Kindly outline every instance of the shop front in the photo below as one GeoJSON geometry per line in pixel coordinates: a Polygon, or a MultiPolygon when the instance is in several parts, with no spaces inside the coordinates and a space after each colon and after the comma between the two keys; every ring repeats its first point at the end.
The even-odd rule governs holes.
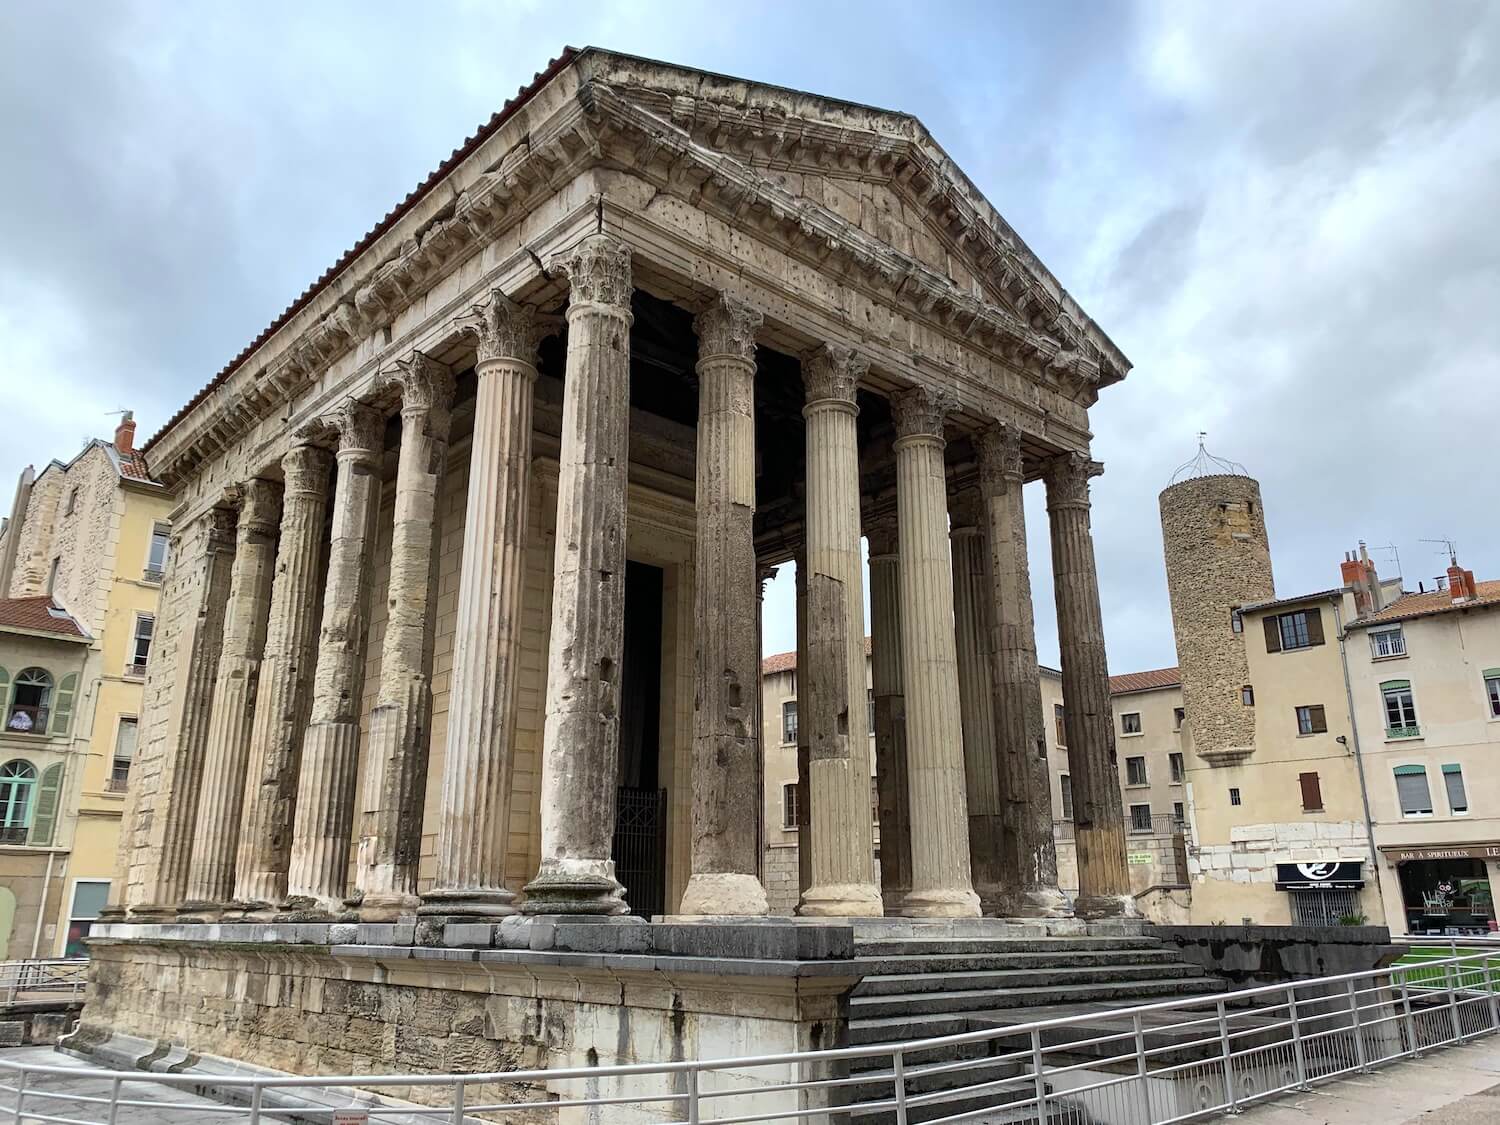
{"type": "Polygon", "coordinates": [[[1383,848],[1386,859],[1396,866],[1408,933],[1468,936],[1493,932],[1497,929],[1488,860],[1500,860],[1500,843],[1383,848]]]}
{"type": "Polygon", "coordinates": [[[1276,890],[1289,893],[1291,900],[1291,916],[1294,924],[1310,926],[1329,926],[1362,922],[1364,918],[1359,902],[1363,886],[1362,861],[1327,861],[1329,862],[1276,863],[1276,890]]]}

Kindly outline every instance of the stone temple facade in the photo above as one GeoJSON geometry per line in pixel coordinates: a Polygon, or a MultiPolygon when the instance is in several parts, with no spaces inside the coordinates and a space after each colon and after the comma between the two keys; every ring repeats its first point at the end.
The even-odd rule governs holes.
{"type": "MultiPolygon", "coordinates": [[[[769,567],[797,564],[805,837],[799,913],[806,918],[1056,916],[1067,909],[1057,890],[1021,489],[1036,480],[1047,490],[1077,830],[1081,918],[1127,914],[1129,889],[1089,509],[1089,407],[1130,365],[913,117],[591,49],[565,52],[324,275],[150,441],[147,455],[180,496],[114,913],[99,942],[83,1040],[135,1035],[283,1066],[266,990],[310,1014],[353,985],[478,992],[483,1062],[526,1041],[520,1004],[549,972],[575,974],[542,989],[577,1022],[586,1003],[667,1010],[579,967],[434,978],[424,948],[552,949],[575,917],[733,918],[766,914],[760,845],[759,595],[769,567]],[[865,696],[860,537],[869,537],[883,888],[875,885],[865,696]]],[[[754,991],[768,1048],[825,1044],[839,989],[802,976],[754,991]]],[[[387,1037],[352,1052],[332,1030],[307,1067],[425,1065],[387,1037]]],[[[608,928],[658,952],[699,930],[661,923],[608,928]]],[[[673,1050],[703,1050],[726,989],[703,985],[700,1033],[673,1050]]],[[[808,926],[768,925],[747,942],[803,950],[808,926]]]]}

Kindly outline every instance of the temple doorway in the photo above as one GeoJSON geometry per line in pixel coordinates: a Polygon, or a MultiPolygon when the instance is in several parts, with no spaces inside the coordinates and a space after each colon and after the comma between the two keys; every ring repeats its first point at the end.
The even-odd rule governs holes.
{"type": "Polygon", "coordinates": [[[662,673],[663,569],[631,560],[627,564],[619,730],[617,810],[612,852],[617,878],[624,886],[631,913],[648,918],[665,912],[667,817],[667,790],[660,785],[660,729],[662,673]]]}

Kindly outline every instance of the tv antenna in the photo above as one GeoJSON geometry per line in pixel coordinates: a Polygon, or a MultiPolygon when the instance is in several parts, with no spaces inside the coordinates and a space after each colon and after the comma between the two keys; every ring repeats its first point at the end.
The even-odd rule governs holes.
{"type": "Polygon", "coordinates": [[[1445,553],[1449,556],[1450,565],[1457,566],[1456,551],[1456,543],[1450,538],[1428,538],[1420,539],[1419,542],[1441,545],[1443,549],[1439,554],[1445,553]]]}

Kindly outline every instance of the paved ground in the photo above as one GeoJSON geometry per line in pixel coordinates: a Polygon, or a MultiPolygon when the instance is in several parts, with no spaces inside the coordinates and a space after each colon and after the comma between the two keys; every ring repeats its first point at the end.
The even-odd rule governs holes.
{"type": "MultiPolygon", "coordinates": [[[[165,1108],[169,1104],[214,1108],[218,1102],[148,1081],[130,1084],[123,1088],[124,1095],[134,1100],[145,1101],[151,1105],[122,1108],[115,1120],[120,1125],[227,1125],[246,1122],[246,1112],[221,1108],[221,1112],[205,1113],[203,1109],[165,1108]]],[[[40,1081],[31,1080],[28,1088],[67,1095],[64,1099],[34,1099],[28,1095],[25,1108],[29,1111],[88,1122],[107,1121],[107,1107],[76,1100],[78,1096],[108,1096],[109,1082],[69,1076],[50,1076],[40,1081]]],[[[83,1070],[88,1067],[84,1062],[45,1047],[0,1048],[0,1062],[10,1061],[83,1070]]],[[[15,1103],[15,1093],[0,1089],[0,1113],[6,1121],[14,1120],[10,1112],[15,1103]]],[[[15,1078],[0,1066],[0,1084],[13,1088],[15,1078]]],[[[29,1112],[24,1121],[32,1122],[29,1112]]]]}
{"type": "Polygon", "coordinates": [[[1471,1045],[1441,1050],[1419,1060],[1409,1060],[1365,1075],[1348,1077],[1300,1094],[1288,1094],[1275,1101],[1248,1110],[1235,1119],[1236,1125],[1495,1125],[1500,1122],[1500,1037],[1491,1036],[1471,1045]]]}

